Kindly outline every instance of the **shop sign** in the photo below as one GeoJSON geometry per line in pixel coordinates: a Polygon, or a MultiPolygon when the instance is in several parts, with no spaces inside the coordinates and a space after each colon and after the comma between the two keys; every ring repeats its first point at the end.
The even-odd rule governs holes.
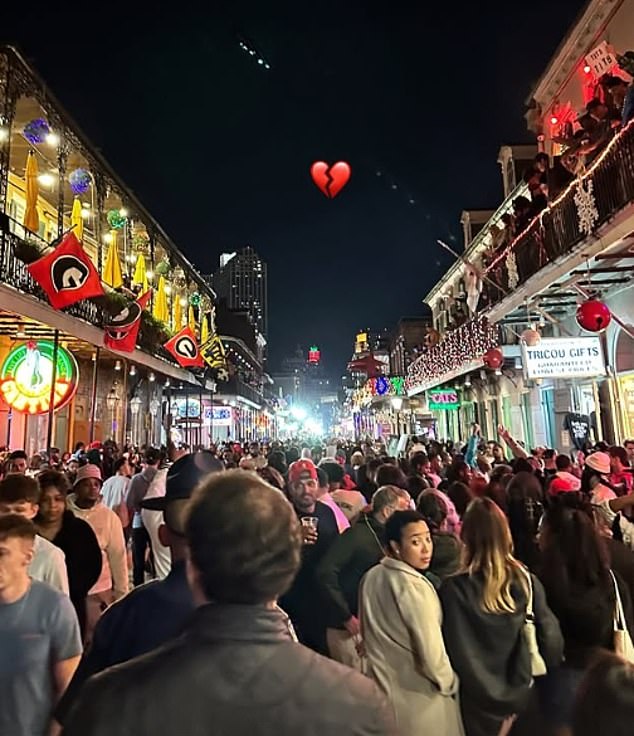
{"type": "Polygon", "coordinates": [[[522,346],[523,360],[526,377],[530,379],[543,378],[569,378],[601,376],[605,374],[605,364],[600,339],[598,336],[565,338],[543,338],[536,347],[522,346]]]}
{"type": "MultiPolygon", "coordinates": [[[[40,340],[20,344],[12,349],[5,359],[0,372],[0,392],[8,405],[18,412],[33,414],[43,414],[49,412],[51,396],[51,386],[53,378],[54,341],[40,340]]],[[[53,397],[53,410],[59,410],[71,401],[77,390],[79,373],[78,365],[73,355],[59,344],[56,359],[55,382],[53,397]]]]}
{"type": "Polygon", "coordinates": [[[193,398],[189,398],[188,400],[182,399],[178,399],[172,403],[172,415],[178,419],[184,419],[187,417],[191,419],[200,417],[200,400],[193,398]]]}
{"type": "Polygon", "coordinates": [[[232,423],[232,411],[230,407],[206,407],[204,412],[205,424],[211,424],[213,414],[213,425],[219,427],[230,427],[232,423]]]}
{"type": "Polygon", "coordinates": [[[403,376],[394,376],[390,377],[381,375],[377,377],[368,379],[362,388],[355,391],[353,401],[356,406],[363,406],[371,403],[372,399],[377,396],[381,397],[402,396],[405,394],[405,380],[403,376]]]}
{"type": "Polygon", "coordinates": [[[427,392],[428,406],[429,410],[450,410],[459,408],[460,404],[460,399],[457,390],[452,388],[444,388],[442,389],[432,389],[427,392]]]}
{"type": "Polygon", "coordinates": [[[603,41],[600,45],[593,49],[585,58],[585,62],[593,71],[595,77],[599,78],[611,70],[617,63],[616,57],[607,41],[603,41]]]}

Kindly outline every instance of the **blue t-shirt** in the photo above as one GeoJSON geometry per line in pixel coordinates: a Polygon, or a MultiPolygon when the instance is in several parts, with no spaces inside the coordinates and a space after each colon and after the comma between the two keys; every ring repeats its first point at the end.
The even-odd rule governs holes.
{"type": "Polygon", "coordinates": [[[33,580],[27,593],[16,602],[9,604],[0,604],[0,735],[5,736],[43,736],[47,734],[54,704],[54,682],[52,670],[52,664],[80,655],[82,648],[79,626],[75,611],[69,598],[46,584],[33,580]]]}

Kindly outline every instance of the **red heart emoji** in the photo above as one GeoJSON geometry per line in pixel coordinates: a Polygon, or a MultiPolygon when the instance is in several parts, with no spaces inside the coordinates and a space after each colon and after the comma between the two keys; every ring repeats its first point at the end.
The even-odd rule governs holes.
{"type": "Polygon", "coordinates": [[[340,161],[331,166],[321,160],[313,163],[310,169],[311,176],[314,182],[324,195],[331,199],[335,197],[347,183],[351,174],[351,170],[348,163],[340,161]]]}

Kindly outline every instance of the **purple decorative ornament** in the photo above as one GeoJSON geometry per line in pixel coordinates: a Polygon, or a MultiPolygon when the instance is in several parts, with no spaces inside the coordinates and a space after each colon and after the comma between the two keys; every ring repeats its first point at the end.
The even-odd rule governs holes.
{"type": "Polygon", "coordinates": [[[85,193],[89,188],[92,180],[90,174],[86,169],[78,168],[73,171],[69,176],[70,187],[75,195],[79,195],[85,193]]]}
{"type": "Polygon", "coordinates": [[[23,134],[27,141],[32,144],[38,144],[43,143],[50,132],[49,126],[46,120],[42,118],[32,120],[26,124],[23,130],[23,134]]]}

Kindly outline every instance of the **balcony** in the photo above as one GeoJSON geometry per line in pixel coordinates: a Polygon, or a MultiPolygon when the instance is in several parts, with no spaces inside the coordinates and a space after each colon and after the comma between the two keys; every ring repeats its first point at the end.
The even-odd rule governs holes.
{"type": "MultiPolygon", "coordinates": [[[[50,307],[45,291],[32,279],[27,269],[27,264],[33,260],[34,246],[43,249],[47,247],[47,242],[29,233],[26,240],[22,225],[7,217],[0,219],[0,283],[13,288],[22,293],[30,295],[50,307]]],[[[121,307],[113,298],[110,303],[107,296],[105,299],[84,300],[68,307],[63,312],[91,326],[101,328],[107,318],[116,312],[121,307]]],[[[146,314],[142,322],[138,340],[138,347],[149,354],[162,359],[174,366],[177,364],[160,343],[167,338],[167,334],[160,335],[154,320],[148,319],[146,314]]]]}
{"type": "Polygon", "coordinates": [[[493,283],[485,281],[481,303],[486,309],[490,309],[549,264],[564,260],[589,238],[595,239],[595,233],[622,210],[634,201],[634,122],[625,127],[598,156],[584,176],[572,182],[564,192],[543,211],[509,244],[500,247],[494,255],[488,268],[487,276],[493,283]],[[583,222],[577,201],[580,197],[584,198],[588,207],[586,211],[590,218],[583,222]]]}
{"type": "Polygon", "coordinates": [[[479,306],[479,313],[457,328],[446,331],[439,344],[429,348],[409,366],[406,387],[409,394],[413,395],[455,378],[464,373],[482,366],[482,357],[487,350],[505,343],[503,329],[494,323],[511,313],[529,296],[539,290],[540,272],[551,264],[563,272],[568,270],[580,253],[604,248],[610,243],[602,243],[601,237],[611,231],[609,224],[634,202],[634,121],[611,140],[583,176],[575,180],[510,243],[503,245],[494,253],[487,271],[479,306]],[[578,202],[583,198],[587,206],[582,212],[578,202]]]}
{"type": "Polygon", "coordinates": [[[246,383],[235,374],[228,382],[220,382],[217,384],[218,392],[218,398],[222,399],[235,396],[238,400],[243,399],[245,404],[246,403],[253,408],[262,408],[264,403],[262,395],[255,389],[246,383]]]}

